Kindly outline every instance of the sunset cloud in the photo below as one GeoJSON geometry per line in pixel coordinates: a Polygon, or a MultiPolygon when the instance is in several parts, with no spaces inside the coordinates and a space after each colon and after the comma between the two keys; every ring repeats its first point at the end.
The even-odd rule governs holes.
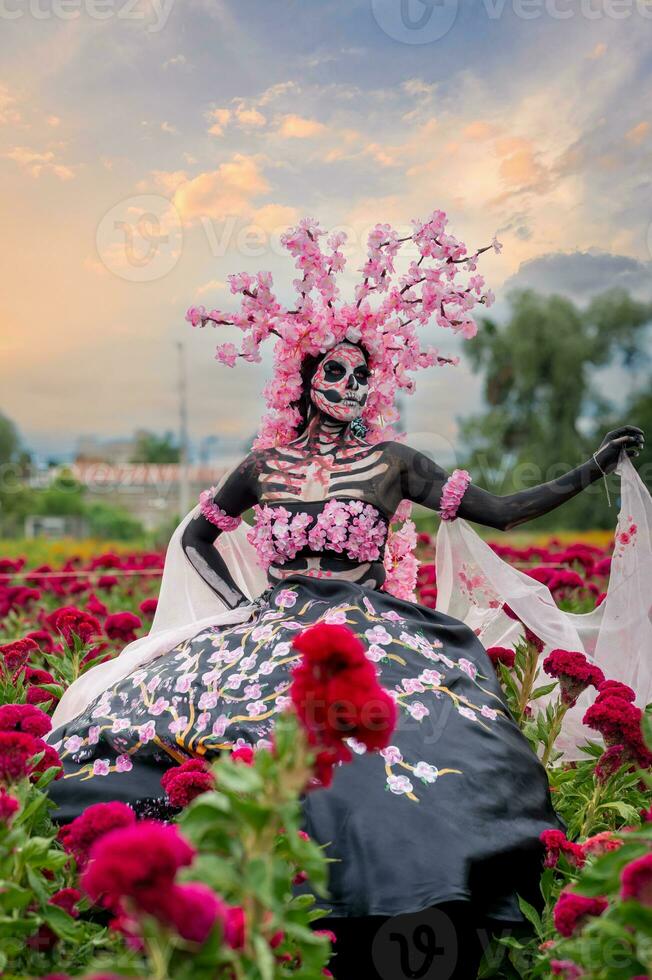
{"type": "Polygon", "coordinates": [[[258,162],[255,158],[241,154],[235,154],[230,161],[223,163],[216,170],[203,172],[193,178],[179,184],[174,195],[174,203],[183,219],[190,221],[204,217],[220,220],[229,216],[249,213],[254,199],[269,191],[270,185],[262,173],[258,162]]]}
{"type": "Polygon", "coordinates": [[[642,121],[630,129],[626,134],[626,139],[631,143],[638,146],[646,140],[650,133],[651,127],[650,123],[646,121],[642,121]]]}
{"type": "Polygon", "coordinates": [[[307,139],[313,138],[320,135],[325,132],[326,128],[323,124],[316,120],[302,117],[294,114],[287,114],[281,121],[278,131],[279,135],[284,138],[307,139]]]}
{"type": "Polygon", "coordinates": [[[2,154],[6,158],[12,160],[33,177],[38,178],[43,172],[51,173],[61,180],[70,180],[74,178],[75,172],[73,168],[57,161],[55,153],[51,150],[43,151],[36,151],[24,146],[17,146],[2,154]]]}

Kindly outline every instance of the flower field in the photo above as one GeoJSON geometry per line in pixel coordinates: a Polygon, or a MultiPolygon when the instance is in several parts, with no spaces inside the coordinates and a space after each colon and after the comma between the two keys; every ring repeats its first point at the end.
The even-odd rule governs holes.
{"type": "MultiPolygon", "coordinates": [[[[39,543],[40,552],[0,558],[0,978],[131,977],[270,980],[327,976],[333,936],[322,929],[310,895],[294,893],[292,886],[307,881],[314,892],[324,894],[327,865],[321,849],[302,832],[299,797],[329,783],[334,766],[351,760],[346,740],[353,736],[371,751],[383,751],[390,743],[395,717],[394,700],[380,688],[362,643],[346,627],[318,624],[300,635],[294,644],[301,658],[291,691],[293,707],[278,723],[273,743],[256,751],[242,746],[211,766],[199,758],[170,769],[161,780],[173,821],[140,820],[122,803],[97,804],[63,829],[52,824],[46,786],[61,775],[57,751],[45,742],[51,714],[64,688],[92,665],[117,655],[128,641],[146,633],[154,615],[164,556],[160,553],[84,549],[76,554],[39,543]],[[328,705],[326,678],[337,675],[351,697],[345,730],[305,709],[312,699],[328,705]],[[371,698],[382,707],[383,725],[366,730],[364,706],[371,698]]],[[[486,950],[481,976],[525,980],[554,976],[592,980],[641,980],[652,977],[652,717],[633,704],[633,691],[597,670],[577,651],[552,651],[542,658],[539,638],[526,631],[517,648],[488,650],[513,714],[547,769],[555,806],[567,829],[544,832],[540,909],[521,902],[531,933],[495,938],[486,950]],[[563,766],[554,745],[565,713],[587,686],[595,696],[584,721],[596,733],[581,762],[563,766]]],[[[609,575],[610,554],[602,539],[494,544],[500,555],[546,584],[561,607],[581,613],[602,600],[609,575]]],[[[434,608],[437,592],[432,538],[420,534],[419,601],[434,608]]]]}

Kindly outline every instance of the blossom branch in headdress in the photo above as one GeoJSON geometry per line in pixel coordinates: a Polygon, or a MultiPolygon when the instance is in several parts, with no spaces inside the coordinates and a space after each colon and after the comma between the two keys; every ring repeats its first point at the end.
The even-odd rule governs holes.
{"type": "Polygon", "coordinates": [[[232,313],[198,307],[189,308],[186,318],[193,326],[236,326],[244,334],[240,349],[230,342],[217,345],[216,359],[233,368],[238,357],[259,363],[261,345],[272,335],[276,338],[274,348],[274,378],[264,389],[267,408],[254,448],[266,448],[293,440],[301,417],[296,406],[302,390],[301,366],[305,356],[322,354],[344,340],[364,346],[375,380],[363,413],[371,442],[392,436],[391,425],[398,417],[393,403],[398,389],[411,393],[415,386],[412,371],[438,364],[458,363],[458,358],[442,357],[434,346],[422,347],[417,331],[432,322],[469,340],[478,332],[471,313],[478,304],[490,306],[495,298],[476,269],[479,256],[493,247],[497,253],[501,248],[497,240],[469,255],[465,244],[445,231],[449,220],[443,211],[435,210],[425,222],[413,221],[413,233],[402,238],[387,224],[378,224],[368,235],[366,260],[361,270],[362,279],[355,289],[353,303],[341,302],[336,277],[347,265],[342,249],[347,237],[341,232],[328,235],[315,219],[305,218],[281,237],[282,244],[294,258],[300,276],[293,281],[298,296],[292,310],[280,304],[274,292],[271,272],[241,273],[228,277],[231,293],[242,297],[239,310],[232,313]],[[396,282],[395,260],[404,242],[413,242],[420,256],[396,282]],[[473,273],[462,283],[462,273],[473,273]],[[379,298],[375,306],[370,302],[372,296],[379,298]]]}

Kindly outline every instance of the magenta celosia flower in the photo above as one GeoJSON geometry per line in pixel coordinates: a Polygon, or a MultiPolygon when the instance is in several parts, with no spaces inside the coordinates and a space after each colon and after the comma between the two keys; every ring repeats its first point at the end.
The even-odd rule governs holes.
{"type": "MultiPolygon", "coordinates": [[[[196,882],[174,885],[166,897],[165,908],[162,919],[171,925],[182,938],[200,944],[204,943],[212,931],[217,921],[225,923],[229,908],[207,885],[196,882]]],[[[229,938],[225,935],[225,940],[230,945],[229,938]]]]}
{"type": "Polygon", "coordinates": [[[172,888],[177,871],[181,868],[190,865],[195,854],[194,849],[175,826],[162,824],[152,820],[143,820],[134,825],[114,830],[102,836],[91,847],[90,858],[82,877],[82,886],[94,901],[108,908],[120,910],[122,901],[125,897],[140,910],[156,916],[161,907],[162,897],[172,888]]]}
{"type": "Polygon", "coordinates": [[[3,787],[0,791],[0,825],[8,825],[15,814],[20,808],[20,804],[18,800],[9,794],[3,787]]]}
{"type": "Polygon", "coordinates": [[[32,771],[31,759],[40,751],[39,744],[42,741],[27,733],[14,731],[8,732],[0,731],[0,783],[12,783],[28,776],[32,771]]]}
{"type": "Polygon", "coordinates": [[[542,640],[525,624],[514,610],[507,604],[503,604],[502,611],[511,619],[522,624],[524,631],[524,637],[527,643],[531,644],[539,652],[543,651],[544,644],[542,640]]]}
{"type": "Polygon", "coordinates": [[[595,857],[618,849],[624,844],[622,840],[614,836],[612,832],[608,831],[603,831],[585,840],[581,846],[584,855],[595,857]]]}
{"type": "Polygon", "coordinates": [[[581,927],[589,917],[601,915],[608,906],[608,902],[602,898],[591,898],[563,890],[553,910],[553,919],[555,927],[560,934],[567,938],[573,935],[575,931],[581,927]]]}
{"type": "Polygon", "coordinates": [[[544,830],[540,835],[540,839],[546,848],[546,856],[544,862],[544,867],[555,867],[562,855],[572,867],[581,868],[585,862],[585,856],[581,846],[568,840],[562,831],[556,829],[544,830]]]}
{"type": "Polygon", "coordinates": [[[553,976],[559,976],[566,980],[579,980],[583,975],[583,970],[577,964],[570,960],[561,960],[553,959],[550,963],[551,972],[553,976]]]}
{"type": "Polygon", "coordinates": [[[496,647],[490,647],[486,651],[495,668],[498,664],[502,664],[510,669],[514,666],[515,658],[515,652],[512,648],[496,647]]]}
{"type": "Polygon", "coordinates": [[[149,617],[154,615],[157,609],[158,601],[156,598],[147,598],[140,603],[139,608],[141,612],[144,615],[149,617]]]}
{"type": "Polygon", "coordinates": [[[39,708],[26,704],[8,704],[0,706],[0,731],[21,731],[36,737],[42,737],[50,731],[52,726],[50,717],[39,708]]]}
{"type": "Polygon", "coordinates": [[[608,746],[640,741],[642,710],[619,696],[606,696],[603,700],[597,701],[588,708],[583,718],[583,723],[601,734],[608,746]]]}
{"type": "Polygon", "coordinates": [[[132,642],[136,637],[135,630],[140,629],[142,625],[141,618],[130,612],[127,611],[108,615],[104,624],[104,629],[107,636],[111,639],[116,639],[125,642],[132,642]]]}
{"type": "Polygon", "coordinates": [[[634,691],[631,687],[616,680],[608,679],[598,685],[598,695],[593,703],[597,703],[604,700],[608,697],[619,697],[629,702],[634,703],[636,695],[634,691]]]}
{"type": "Polygon", "coordinates": [[[634,900],[645,906],[652,908],[652,853],[648,853],[626,865],[621,874],[621,896],[623,900],[634,900]]]}
{"type": "Polygon", "coordinates": [[[87,643],[101,633],[101,626],[97,619],[89,613],[74,606],[67,606],[53,611],[46,618],[48,623],[56,632],[60,633],[66,644],[71,645],[73,641],[73,636],[77,636],[82,642],[87,643]]]}
{"type": "Polygon", "coordinates": [[[543,661],[543,670],[551,676],[558,678],[560,685],[562,702],[566,705],[570,706],[574,704],[581,693],[590,686],[596,687],[604,681],[604,675],[598,667],[590,663],[582,652],[555,649],[543,661]]]}
{"type": "Polygon", "coordinates": [[[82,814],[70,823],[60,828],[58,838],[64,849],[73,855],[79,867],[82,868],[88,861],[92,846],[102,837],[111,831],[131,826],[137,821],[134,811],[128,806],[120,801],[113,802],[92,804],[85,809],[82,814]]]}
{"type": "Polygon", "coordinates": [[[25,666],[33,652],[38,651],[38,647],[34,640],[25,637],[18,640],[0,646],[0,665],[4,664],[8,671],[13,672],[25,666]]]}
{"type": "Polygon", "coordinates": [[[183,808],[199,795],[213,789],[215,785],[214,777],[207,763],[200,759],[192,759],[178,766],[168,769],[161,779],[161,784],[171,805],[183,808]]]}

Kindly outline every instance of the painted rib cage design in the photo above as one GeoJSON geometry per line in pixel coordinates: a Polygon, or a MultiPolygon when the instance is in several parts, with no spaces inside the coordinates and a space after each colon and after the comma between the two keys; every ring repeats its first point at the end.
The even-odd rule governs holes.
{"type": "MultiPolygon", "coordinates": [[[[376,506],[376,482],[386,474],[389,466],[382,450],[357,441],[341,446],[330,440],[327,425],[316,443],[306,435],[299,438],[289,445],[266,453],[258,475],[260,504],[271,506],[324,503],[334,498],[357,500],[376,506]]],[[[280,566],[271,566],[268,571],[271,582],[299,573],[317,577],[336,577],[377,587],[385,579],[381,562],[366,562],[350,567],[345,555],[327,553],[317,556],[308,555],[298,557],[280,566]]],[[[333,425],[334,434],[338,429],[337,424],[333,425]]]]}

